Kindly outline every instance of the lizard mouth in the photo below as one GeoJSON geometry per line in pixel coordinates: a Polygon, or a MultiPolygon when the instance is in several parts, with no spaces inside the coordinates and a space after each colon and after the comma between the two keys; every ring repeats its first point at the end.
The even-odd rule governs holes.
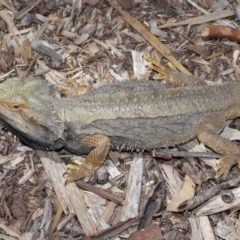
{"type": "Polygon", "coordinates": [[[3,118],[1,120],[6,127],[8,129],[15,135],[25,144],[31,147],[32,146],[34,145],[34,148],[37,148],[38,144],[40,146],[44,146],[44,149],[49,148],[47,149],[51,149],[54,147],[51,147],[59,138],[56,134],[46,127],[40,124],[32,123],[25,122],[25,124],[22,122],[18,124],[16,120],[18,120],[16,118],[13,120],[6,117],[3,118]]]}
{"type": "MultiPolygon", "coordinates": [[[[4,123],[8,129],[9,130],[15,135],[19,138],[22,143],[34,149],[45,150],[58,150],[62,148],[66,145],[66,140],[62,138],[60,138],[52,140],[53,136],[49,131],[45,131],[41,133],[38,130],[37,132],[33,129],[29,128],[26,126],[20,131],[17,129],[13,128],[10,124],[6,123],[4,123]]],[[[43,126],[41,128],[47,130],[47,128],[43,126]]]]}

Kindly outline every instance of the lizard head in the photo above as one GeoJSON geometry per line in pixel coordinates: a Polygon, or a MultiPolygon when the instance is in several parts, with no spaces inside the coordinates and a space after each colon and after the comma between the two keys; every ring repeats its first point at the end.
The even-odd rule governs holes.
{"type": "Polygon", "coordinates": [[[11,78],[0,85],[0,120],[16,135],[26,144],[33,148],[44,149],[55,149],[60,148],[64,145],[64,141],[62,138],[64,130],[64,123],[60,119],[54,107],[54,99],[57,99],[58,91],[45,80],[28,78],[23,80],[16,78],[11,78]]]}

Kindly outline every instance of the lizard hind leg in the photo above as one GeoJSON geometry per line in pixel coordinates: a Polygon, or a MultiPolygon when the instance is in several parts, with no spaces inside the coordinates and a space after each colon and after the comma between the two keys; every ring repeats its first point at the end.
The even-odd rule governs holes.
{"type": "Polygon", "coordinates": [[[170,72],[170,70],[166,67],[159,63],[154,59],[150,57],[145,55],[144,58],[147,61],[151,63],[148,65],[148,69],[149,68],[155,71],[156,73],[157,71],[157,76],[156,74],[153,78],[156,80],[162,80],[164,83],[165,81],[168,76],[170,72]]]}
{"type": "Polygon", "coordinates": [[[78,84],[74,79],[70,78],[68,79],[69,85],[69,86],[61,84],[57,84],[57,87],[59,91],[63,94],[67,96],[81,95],[86,93],[90,91],[92,91],[91,90],[90,86],[86,85],[78,85],[78,84]]]}
{"type": "Polygon", "coordinates": [[[92,175],[102,164],[107,156],[108,153],[110,149],[110,140],[107,136],[98,134],[94,135],[88,136],[82,139],[80,143],[82,145],[84,145],[88,147],[94,147],[89,153],[86,158],[87,159],[83,162],[76,162],[75,160],[75,164],[69,164],[65,167],[67,167],[68,182],[71,182],[82,178],[89,179],[92,175]]]}
{"type": "Polygon", "coordinates": [[[154,78],[156,80],[161,80],[166,83],[173,87],[181,87],[188,86],[192,87],[197,86],[202,86],[206,85],[205,81],[204,81],[197,77],[191,75],[187,75],[177,71],[169,62],[168,64],[169,68],[166,68],[168,67],[162,65],[150,57],[148,56],[144,56],[144,59],[150,62],[151,64],[147,66],[158,73],[154,78]]]}
{"type": "Polygon", "coordinates": [[[203,116],[198,125],[197,130],[197,136],[200,141],[209,147],[216,152],[225,155],[217,161],[216,167],[215,165],[216,179],[221,177],[225,180],[227,177],[230,170],[232,166],[238,163],[240,168],[240,150],[237,144],[229,140],[222,137],[217,134],[223,129],[225,121],[224,117],[220,112],[208,113],[203,116]]]}

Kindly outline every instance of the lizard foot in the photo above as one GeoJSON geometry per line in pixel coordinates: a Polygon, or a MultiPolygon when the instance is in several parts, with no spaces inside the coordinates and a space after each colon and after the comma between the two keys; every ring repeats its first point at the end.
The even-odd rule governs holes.
{"type": "Polygon", "coordinates": [[[82,179],[83,178],[87,181],[93,174],[96,171],[93,166],[89,165],[90,164],[85,164],[85,162],[81,162],[77,160],[74,161],[75,164],[70,164],[66,165],[67,171],[67,182],[72,182],[76,180],[82,179]]]}
{"type": "Polygon", "coordinates": [[[154,79],[157,80],[164,80],[168,77],[169,73],[169,70],[164,66],[159,63],[159,62],[152,58],[148,56],[144,56],[144,59],[149,62],[151,63],[147,66],[151,69],[157,72],[158,74],[154,76],[154,79]]]}
{"type": "Polygon", "coordinates": [[[240,169],[240,156],[236,155],[228,155],[223,157],[218,160],[214,169],[216,173],[216,176],[215,176],[217,179],[221,177],[222,175],[223,180],[226,180],[227,177],[229,172],[233,165],[237,164],[238,163],[240,169]]]}
{"type": "Polygon", "coordinates": [[[98,134],[94,134],[96,135],[91,135],[87,136],[81,140],[80,144],[83,146],[92,147],[94,147],[87,156],[85,161],[84,162],[74,161],[75,164],[70,164],[66,166],[67,168],[68,182],[71,182],[80,179],[84,178],[85,181],[89,180],[90,178],[97,169],[101,166],[105,159],[109,151],[110,147],[110,140],[107,136],[98,134]]]}
{"type": "Polygon", "coordinates": [[[64,85],[60,84],[57,84],[57,87],[60,92],[65,95],[68,96],[80,95],[85,94],[85,93],[90,91],[91,90],[90,86],[86,85],[78,85],[78,84],[74,79],[70,78],[68,79],[69,83],[69,86],[64,85]]]}

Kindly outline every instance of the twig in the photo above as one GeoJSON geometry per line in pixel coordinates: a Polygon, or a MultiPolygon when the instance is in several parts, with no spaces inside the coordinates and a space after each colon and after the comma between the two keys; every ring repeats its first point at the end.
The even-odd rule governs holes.
{"type": "Polygon", "coordinates": [[[142,216],[142,214],[138,216],[137,217],[126,220],[127,221],[120,222],[117,224],[109,228],[103,230],[93,235],[85,237],[84,240],[103,240],[108,239],[108,238],[116,235],[122,232],[132,226],[138,224],[139,221],[142,216]]]}
{"type": "Polygon", "coordinates": [[[196,44],[194,41],[182,33],[175,30],[171,28],[167,28],[170,30],[173,32],[174,32],[180,35],[186,39],[193,44],[196,44]]]}
{"type": "Polygon", "coordinates": [[[31,62],[28,68],[24,77],[25,78],[27,78],[29,74],[29,73],[33,67],[39,55],[39,53],[37,53],[34,58],[31,62]]]}
{"type": "MultiPolygon", "coordinates": [[[[194,44],[196,43],[191,39],[187,37],[187,36],[182,33],[170,28],[168,28],[169,30],[178,34],[182,36],[190,42],[194,44]]],[[[158,23],[162,25],[161,21],[159,21],[156,17],[152,15],[152,16],[158,23]]]]}
{"type": "Polygon", "coordinates": [[[191,158],[195,157],[202,158],[218,158],[222,156],[222,155],[216,153],[202,152],[195,152],[177,151],[176,152],[170,151],[152,151],[152,156],[156,158],[172,159],[172,157],[184,157],[191,158]]]}
{"type": "Polygon", "coordinates": [[[13,12],[11,13],[17,13],[17,11],[16,10],[10,2],[11,1],[5,0],[0,0],[0,4],[1,4],[7,8],[11,11],[13,12]]]}
{"type": "Polygon", "coordinates": [[[63,212],[63,209],[61,204],[58,200],[57,212],[53,219],[49,233],[49,239],[53,239],[53,234],[56,227],[60,219],[63,212]]]}
{"type": "Polygon", "coordinates": [[[235,12],[230,10],[223,10],[221,11],[217,11],[213,13],[210,13],[206,15],[197,17],[196,18],[192,18],[176,23],[168,23],[161,26],[158,27],[160,28],[166,28],[183,25],[193,25],[200,24],[204,23],[209,22],[220,19],[235,15],[235,12]]]}
{"type": "Polygon", "coordinates": [[[80,180],[76,181],[75,180],[75,184],[79,187],[83,189],[91,192],[97,194],[97,195],[114,202],[120,205],[123,205],[123,199],[120,198],[109,192],[102,189],[96,187],[90,184],[84,182],[80,180]]]}
{"type": "Polygon", "coordinates": [[[224,182],[221,183],[212,187],[204,192],[204,194],[198,195],[193,198],[186,201],[180,204],[178,208],[179,210],[183,211],[187,209],[187,210],[191,210],[202,204],[212,197],[216,195],[222,190],[227,188],[231,188],[235,187],[239,184],[240,180],[240,177],[234,179],[232,179],[228,181],[224,182]]]}
{"type": "Polygon", "coordinates": [[[34,8],[36,6],[42,2],[42,0],[36,0],[38,1],[33,1],[29,4],[23,9],[15,14],[14,18],[15,16],[15,20],[16,19],[18,20],[28,12],[34,8]]]}
{"type": "Polygon", "coordinates": [[[111,2],[110,0],[107,0],[112,7],[121,14],[124,20],[129,24],[147,41],[155,48],[166,58],[175,66],[178,70],[187,75],[191,75],[191,73],[176,59],[175,58],[166,46],[160,42],[158,38],[156,37],[146,28],[137,20],[133,18],[127,13],[119,7],[111,2]]]}
{"type": "Polygon", "coordinates": [[[46,199],[50,198],[53,193],[52,191],[50,194],[51,195],[49,195],[40,202],[30,213],[26,219],[23,225],[23,228],[25,228],[28,221],[32,215],[39,207],[40,206],[43,204],[46,199]]]}
{"type": "Polygon", "coordinates": [[[187,0],[187,2],[188,2],[194,7],[200,11],[204,14],[209,14],[209,12],[201,7],[199,6],[191,0],[187,0]]]}
{"type": "Polygon", "coordinates": [[[214,37],[221,38],[226,38],[233,41],[240,41],[240,31],[231,29],[231,28],[223,26],[208,26],[204,28],[202,32],[202,37],[209,38],[216,38],[214,37]]]}

